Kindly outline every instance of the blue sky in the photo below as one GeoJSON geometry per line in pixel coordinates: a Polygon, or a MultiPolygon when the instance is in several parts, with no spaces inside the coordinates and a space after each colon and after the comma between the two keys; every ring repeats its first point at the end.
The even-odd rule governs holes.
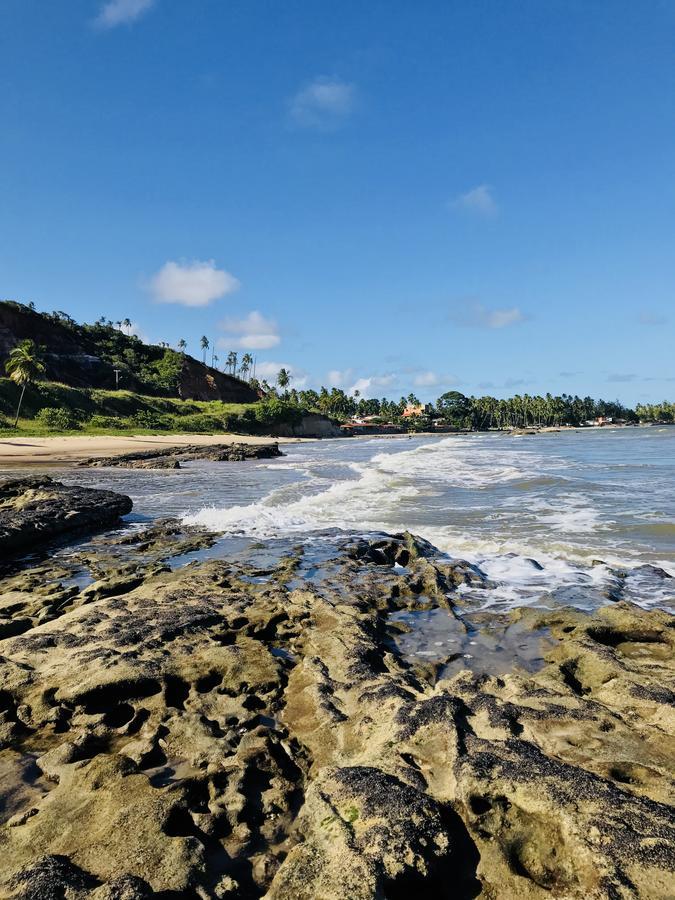
{"type": "Polygon", "coordinates": [[[39,309],[63,309],[80,320],[131,318],[141,335],[153,341],[186,339],[193,353],[203,332],[222,348],[256,353],[260,372],[290,366],[297,386],[331,383],[377,396],[414,392],[428,400],[453,387],[468,393],[576,392],[631,402],[675,396],[675,3],[631,0],[490,0],[368,0],[267,0],[0,0],[0,296],[35,302],[39,309]]]}

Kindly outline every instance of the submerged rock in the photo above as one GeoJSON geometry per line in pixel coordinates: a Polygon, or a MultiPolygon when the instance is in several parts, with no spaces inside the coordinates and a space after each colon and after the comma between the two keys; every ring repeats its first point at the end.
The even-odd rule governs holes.
{"type": "Polygon", "coordinates": [[[93,531],[113,524],[132,510],[132,502],[129,497],[109,491],[65,485],[45,475],[26,478],[0,481],[0,559],[4,560],[14,555],[28,551],[49,540],[69,533],[93,531]]]}
{"type": "MultiPolygon", "coordinates": [[[[588,615],[570,609],[514,611],[509,619],[521,632],[546,630],[552,639],[536,672],[516,667],[498,675],[419,663],[398,651],[388,624],[395,614],[435,608],[454,618],[465,578],[481,581],[481,571],[436,558],[432,547],[409,534],[345,542],[323,566],[323,578],[304,579],[302,546],[265,568],[216,559],[173,570],[156,564],[172,541],[195,540],[168,521],[117,543],[149,557],[144,568],[109,573],[71,599],[57,618],[41,623],[29,616],[23,632],[0,642],[0,800],[0,895],[14,897],[140,898],[157,894],[188,897],[267,897],[271,900],[378,900],[403,897],[570,898],[665,898],[670,896],[675,860],[673,812],[673,700],[675,696],[675,618],[620,602],[588,615]]],[[[26,619],[14,579],[0,580],[8,619],[26,619]]]]}

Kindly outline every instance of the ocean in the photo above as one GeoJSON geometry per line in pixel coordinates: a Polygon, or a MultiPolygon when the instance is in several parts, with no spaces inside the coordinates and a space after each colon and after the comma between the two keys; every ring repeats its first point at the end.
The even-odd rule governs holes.
{"type": "Polygon", "coordinates": [[[135,502],[131,524],[170,514],[216,531],[223,537],[210,555],[236,553],[249,541],[292,539],[293,543],[331,541],[337,532],[399,532],[406,529],[432,542],[443,553],[475,564],[490,578],[491,590],[464,587],[464,600],[469,606],[500,611],[523,605],[550,607],[569,605],[588,610],[621,597],[646,607],[675,608],[675,567],[675,427],[609,428],[516,436],[497,433],[404,438],[342,439],[283,445],[284,458],[242,463],[193,462],[176,471],[102,470],[67,470],[63,479],[127,492],[135,502]]]}

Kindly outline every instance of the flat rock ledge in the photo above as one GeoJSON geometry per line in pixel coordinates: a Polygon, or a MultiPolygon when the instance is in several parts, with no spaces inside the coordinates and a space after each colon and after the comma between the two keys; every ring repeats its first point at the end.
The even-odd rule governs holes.
{"type": "Polygon", "coordinates": [[[109,491],[65,485],[46,476],[0,481],[0,565],[12,557],[32,550],[49,540],[76,532],[82,533],[97,530],[114,524],[132,509],[132,502],[129,497],[109,491]]]}
{"type": "Polygon", "coordinates": [[[389,623],[393,612],[438,608],[465,628],[457,603],[465,580],[480,581],[480,572],[466,563],[440,561],[430,546],[408,534],[377,540],[344,541],[332,559],[317,564],[303,547],[291,548],[264,567],[221,560],[196,561],[173,572],[166,562],[170,544],[178,554],[199,543],[198,535],[173,523],[102,542],[96,564],[97,581],[82,590],[69,589],[67,568],[51,571],[59,584],[37,585],[40,568],[0,580],[0,606],[7,619],[22,618],[26,631],[0,642],[0,811],[0,897],[106,900],[144,898],[266,898],[278,900],[396,900],[415,897],[587,900],[672,897],[675,851],[673,792],[674,616],[620,602],[586,615],[571,609],[513,612],[521,628],[548,634],[548,648],[539,671],[489,675],[465,669],[448,676],[440,665],[417,665],[399,655],[389,623]]]}
{"type": "Polygon", "coordinates": [[[142,469],[179,469],[181,462],[200,459],[216,461],[243,461],[251,459],[265,459],[283,456],[276,441],[266,444],[252,444],[242,443],[211,445],[207,446],[195,445],[133,452],[111,457],[87,459],[78,463],[78,467],[118,467],[142,469]]]}

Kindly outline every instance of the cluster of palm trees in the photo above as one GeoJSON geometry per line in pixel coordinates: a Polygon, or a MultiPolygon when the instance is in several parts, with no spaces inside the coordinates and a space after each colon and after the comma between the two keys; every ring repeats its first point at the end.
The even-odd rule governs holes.
{"type": "MultiPolygon", "coordinates": [[[[122,320],[115,321],[108,319],[104,316],[102,316],[98,319],[96,324],[120,330],[124,329],[129,336],[130,336],[133,322],[128,317],[122,320]]],[[[70,316],[66,317],[66,314],[61,314],[61,316],[70,319],[70,316]]]]}
{"type": "MultiPolygon", "coordinates": [[[[255,361],[253,356],[248,352],[242,355],[240,360],[237,351],[229,351],[225,361],[223,371],[234,376],[247,381],[253,376],[255,361]]],[[[207,361],[207,352],[211,347],[211,368],[217,368],[220,358],[215,351],[215,348],[212,348],[208,336],[204,335],[200,338],[199,345],[202,352],[203,364],[206,365],[207,361]]],[[[186,352],[188,345],[187,341],[182,337],[177,344],[178,350],[182,353],[186,352]]],[[[160,346],[168,346],[161,343],[160,346]]]]}

